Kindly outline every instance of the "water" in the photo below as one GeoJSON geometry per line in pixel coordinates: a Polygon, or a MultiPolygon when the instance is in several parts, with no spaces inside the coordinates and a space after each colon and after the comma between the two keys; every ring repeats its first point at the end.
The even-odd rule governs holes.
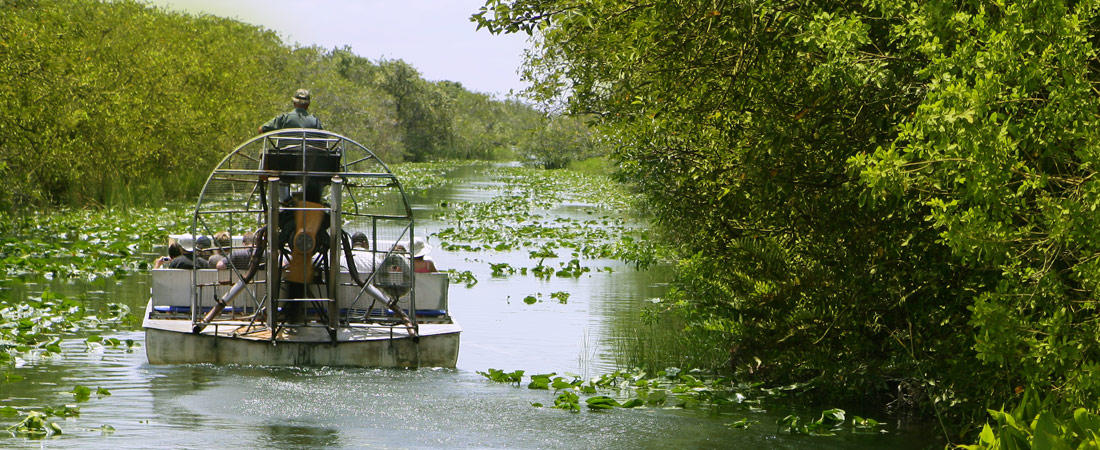
{"type": "MultiPolygon", "coordinates": [[[[517,448],[521,449],[622,448],[765,448],[770,449],[925,448],[938,446],[921,431],[892,428],[890,434],[811,437],[776,433],[775,421],[789,411],[717,413],[704,409],[685,410],[652,408],[572,413],[556,409],[533,407],[532,403],[553,404],[553,392],[491,382],[475,372],[493,368],[541,373],[566,371],[593,377],[617,368],[607,345],[617,332],[610,326],[615,316],[635,314],[640,302],[661,294],[663,274],[634,271],[616,261],[584,261],[590,267],[612,267],[613,271],[590,272],[577,279],[539,280],[530,275],[492,278],[487,262],[507,262],[517,267],[534,266],[524,249],[511,252],[446,252],[438,248],[432,253],[439,267],[472,271],[480,282],[471,289],[453,284],[450,296],[453,316],[464,328],[457,369],[424,369],[282,368],[196,365],[149,366],[141,346],[135,352],[110,348],[87,351],[82,340],[65,341],[63,358],[34,360],[10,371],[25,378],[0,385],[0,406],[35,409],[76,403],[69,392],[78,384],[111,392],[79,403],[80,417],[57,419],[65,434],[40,440],[0,437],[0,448],[262,449],[517,448]],[[731,429],[727,424],[746,417],[760,422],[746,430],[731,429]],[[548,295],[561,290],[572,294],[564,305],[548,295]],[[522,298],[542,293],[542,301],[528,306],[522,298]]],[[[94,302],[114,301],[129,304],[139,315],[148,296],[148,275],[137,275],[124,280],[55,285],[51,288],[94,302]]],[[[493,184],[481,171],[465,171],[462,184],[433,191],[416,199],[418,217],[427,217],[440,201],[477,200],[493,195],[493,184]]],[[[447,225],[429,219],[418,222],[421,231],[431,232],[447,225]]],[[[142,342],[143,332],[122,332],[115,337],[142,342]]],[[[555,214],[586,214],[582,208],[555,208],[555,214]]],[[[41,284],[21,287],[28,292],[41,291],[41,284]]],[[[5,417],[1,423],[12,424],[18,419],[5,417]]]]}

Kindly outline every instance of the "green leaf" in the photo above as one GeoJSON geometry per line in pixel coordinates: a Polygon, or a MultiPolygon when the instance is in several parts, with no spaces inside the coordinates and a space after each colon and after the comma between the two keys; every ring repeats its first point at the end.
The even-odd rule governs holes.
{"type": "Polygon", "coordinates": [[[549,374],[539,374],[531,376],[531,381],[528,385],[528,389],[549,389],[550,377],[554,375],[553,373],[549,374]]]}
{"type": "Polygon", "coordinates": [[[81,385],[77,385],[71,392],[75,398],[79,401],[83,401],[89,399],[91,394],[91,389],[85,386],[81,385]]]}
{"type": "Polygon", "coordinates": [[[622,405],[618,402],[609,396],[594,396],[586,399],[586,403],[588,408],[596,410],[611,409],[622,405]]]}

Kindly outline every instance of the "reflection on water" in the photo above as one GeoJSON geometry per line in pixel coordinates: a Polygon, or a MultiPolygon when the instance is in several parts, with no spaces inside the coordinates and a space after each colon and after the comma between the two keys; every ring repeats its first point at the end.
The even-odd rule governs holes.
{"type": "MultiPolygon", "coordinates": [[[[816,448],[926,448],[928,440],[901,432],[884,435],[850,435],[828,438],[776,435],[775,423],[781,413],[716,413],[705,410],[645,409],[571,413],[555,409],[533,407],[532,403],[553,404],[554,392],[490,382],[475,372],[494,368],[538,373],[571,372],[593,377],[616,369],[610,349],[610,318],[617,314],[635,314],[639,303],[661,293],[651,274],[639,273],[616,261],[584,261],[589,267],[612,267],[612,271],[592,271],[579,278],[539,280],[530,275],[493,278],[487,262],[507,262],[517,267],[535,265],[524,249],[510,252],[446,252],[438,248],[432,253],[439,267],[471,271],[481,281],[471,289],[453,285],[450,297],[454,316],[464,328],[458,368],[417,370],[334,368],[280,368],[196,365],[150,366],[141,347],[134,352],[109,348],[88,352],[81,340],[63,342],[64,358],[27,361],[26,366],[11,370],[25,379],[0,385],[0,407],[38,408],[75,403],[70,391],[76,384],[106,388],[110,394],[79,403],[81,415],[58,420],[66,434],[42,440],[0,437],[0,447],[31,448],[261,449],[374,448],[816,448]],[[740,431],[726,425],[747,416],[759,425],[740,431]],[[565,304],[549,298],[550,292],[570,292],[565,304]],[[543,294],[541,303],[524,304],[524,296],[543,294]],[[102,425],[110,425],[116,431],[104,435],[102,425]]],[[[445,186],[415,199],[419,231],[429,233],[448,225],[431,220],[431,210],[442,202],[488,199],[494,184],[479,171],[465,171],[462,183],[445,186]]],[[[140,315],[148,296],[148,275],[141,274],[122,280],[50,287],[90,302],[123,302],[140,315]]],[[[142,332],[126,332],[117,337],[142,341],[142,332]]],[[[559,213],[585,215],[584,208],[562,208],[559,213]]],[[[43,286],[25,286],[17,289],[40,291],[43,286]]]]}

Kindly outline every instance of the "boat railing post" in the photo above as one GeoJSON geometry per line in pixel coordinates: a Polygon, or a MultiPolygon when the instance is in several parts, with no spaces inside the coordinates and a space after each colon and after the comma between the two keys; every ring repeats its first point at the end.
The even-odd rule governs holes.
{"type": "Polygon", "coordinates": [[[341,228],[342,220],[342,191],[343,185],[341,176],[337,175],[332,177],[331,184],[331,190],[330,237],[328,286],[329,306],[329,329],[333,342],[336,343],[336,330],[339,324],[339,316],[340,308],[338,300],[340,281],[341,267],[340,260],[342,240],[342,232],[341,228]]]}
{"type": "Polygon", "coordinates": [[[413,244],[415,241],[415,228],[410,214],[409,230],[410,242],[409,246],[410,252],[409,256],[411,271],[409,282],[410,283],[409,298],[409,311],[410,325],[412,328],[412,335],[419,336],[419,329],[416,311],[416,263],[413,244]]]}
{"type": "Polygon", "coordinates": [[[267,286],[266,319],[268,328],[271,332],[271,339],[275,341],[275,316],[280,290],[280,259],[278,219],[279,215],[279,189],[282,183],[278,177],[273,177],[268,180],[268,189],[267,246],[267,286]]]}

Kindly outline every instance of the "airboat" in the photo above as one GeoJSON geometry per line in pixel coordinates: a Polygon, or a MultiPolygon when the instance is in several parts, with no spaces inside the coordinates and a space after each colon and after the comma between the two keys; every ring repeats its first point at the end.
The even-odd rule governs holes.
{"type": "Polygon", "coordinates": [[[151,295],[144,317],[147,356],[150,364],[182,364],[195,363],[298,366],[416,367],[455,367],[458,357],[461,328],[450,316],[447,302],[449,282],[447,273],[416,273],[413,266],[414,223],[411,205],[398,178],[373,152],[345,136],[314,129],[283,129],[256,136],[231,151],[211,172],[197,201],[188,232],[169,236],[169,241],[194,251],[196,256],[222,255],[223,263],[209,268],[151,270],[151,295]],[[217,237],[206,250],[195,245],[205,237],[217,237]]]}

